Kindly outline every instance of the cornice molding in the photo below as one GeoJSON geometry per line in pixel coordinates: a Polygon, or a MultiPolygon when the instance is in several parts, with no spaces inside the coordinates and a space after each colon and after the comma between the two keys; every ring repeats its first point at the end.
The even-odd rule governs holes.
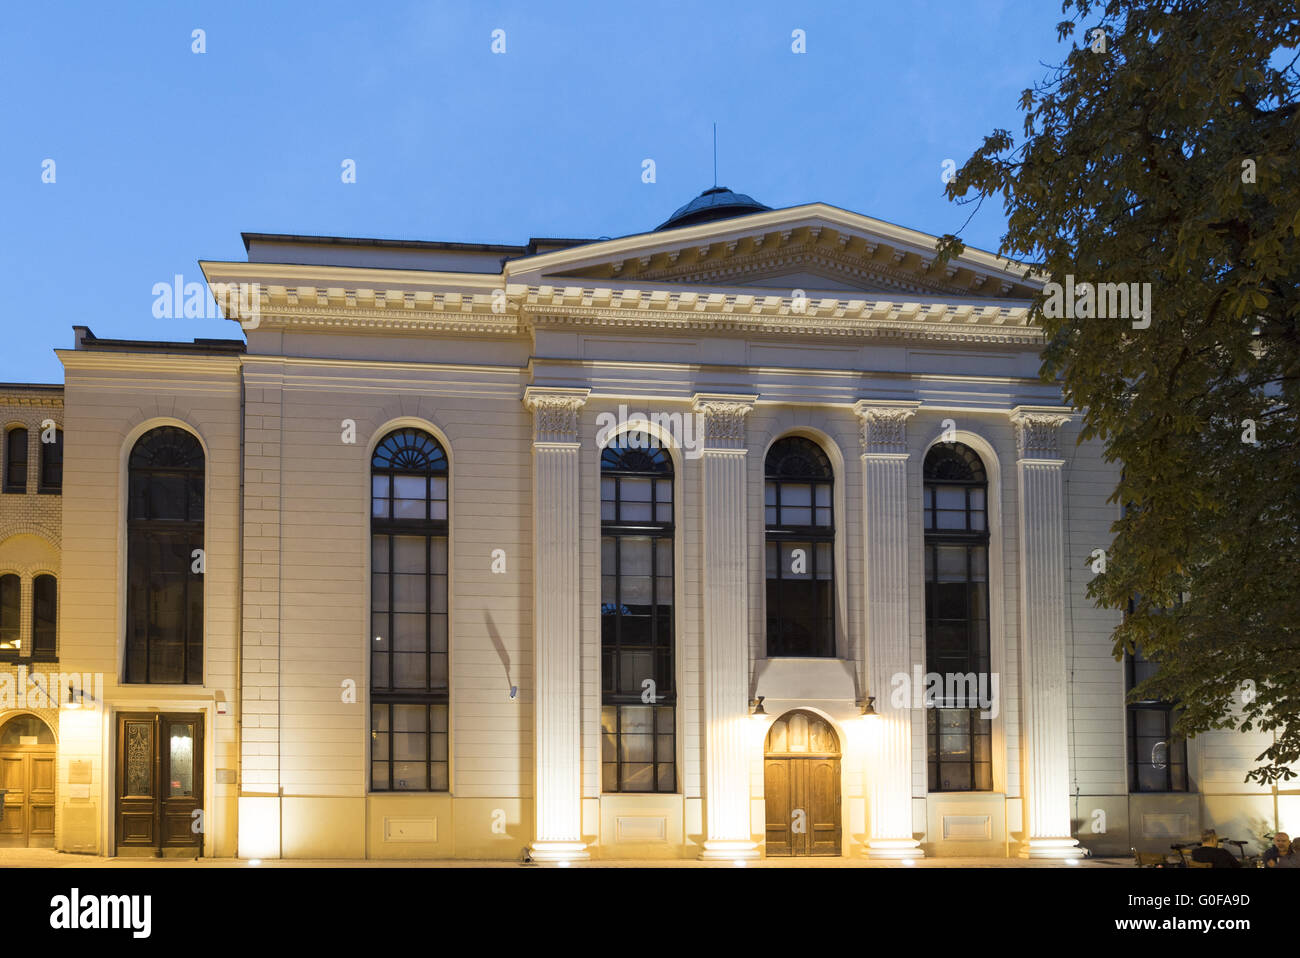
{"type": "Polygon", "coordinates": [[[733,253],[717,261],[696,262],[636,272],[629,280],[650,282],[712,284],[722,285],[741,279],[764,279],[794,270],[825,271],[846,281],[883,286],[914,295],[971,296],[971,288],[952,283],[936,281],[923,274],[875,261],[870,256],[848,254],[831,247],[809,242],[785,248],[770,249],[760,236],[760,249],[745,254],[733,253]]]}
{"type": "Polygon", "coordinates": [[[64,407],[64,399],[62,395],[54,396],[38,396],[15,393],[0,392],[0,406],[38,407],[59,408],[64,407]]]}
{"type": "Polygon", "coordinates": [[[175,372],[189,375],[199,371],[217,374],[236,375],[244,358],[243,354],[219,356],[158,352],[137,352],[122,350],[93,350],[57,349],[56,353],[66,370],[123,370],[157,372],[175,372]]]}
{"type": "MultiPolygon", "coordinates": [[[[249,324],[249,329],[292,329],[420,332],[469,333],[515,336],[525,335],[529,330],[519,319],[517,306],[508,305],[504,313],[494,313],[491,308],[477,302],[467,308],[440,308],[421,310],[403,307],[385,308],[368,308],[345,305],[338,307],[275,306],[267,302],[265,295],[256,324],[249,324]]],[[[351,291],[350,300],[364,298],[365,291],[351,291]]]]}
{"type": "MultiPolygon", "coordinates": [[[[858,293],[797,299],[772,292],[727,292],[690,288],[682,289],[548,284],[528,286],[516,283],[487,289],[493,277],[477,276],[474,288],[466,289],[466,278],[460,278],[461,289],[431,289],[427,280],[418,287],[368,286],[261,285],[255,315],[231,315],[250,329],[438,333],[520,337],[540,326],[602,326],[807,336],[898,337],[945,341],[970,341],[1041,346],[1046,342],[1040,328],[1030,325],[1027,306],[972,302],[953,303],[878,299],[858,293]]],[[[213,273],[223,283],[234,276],[213,273]]],[[[961,289],[946,290],[961,299],[961,289]]]]}
{"type": "Polygon", "coordinates": [[[879,320],[849,316],[749,315],[729,313],[647,311],[635,313],[615,309],[575,308],[563,313],[535,313],[530,317],[534,326],[628,328],[750,333],[777,335],[865,338],[894,338],[952,342],[975,342],[1042,346],[1046,340],[1038,327],[1014,326],[958,325],[932,321],[931,316],[916,311],[909,320],[902,310],[891,311],[889,319],[879,320]]]}
{"type": "MultiPolygon", "coordinates": [[[[774,234],[785,243],[802,231],[822,233],[828,239],[845,235],[870,243],[878,242],[926,260],[932,259],[938,237],[823,203],[813,203],[662,231],[653,231],[512,260],[506,264],[506,272],[514,276],[555,274],[599,267],[602,263],[646,255],[650,247],[661,253],[665,247],[695,248],[716,246],[726,253],[734,252],[742,241],[774,234]]],[[[1046,283],[1046,277],[1035,273],[1028,280],[1020,278],[1026,265],[977,248],[969,247],[949,265],[987,275],[977,286],[983,286],[992,276],[1013,277],[1016,284],[1046,283]]]]}

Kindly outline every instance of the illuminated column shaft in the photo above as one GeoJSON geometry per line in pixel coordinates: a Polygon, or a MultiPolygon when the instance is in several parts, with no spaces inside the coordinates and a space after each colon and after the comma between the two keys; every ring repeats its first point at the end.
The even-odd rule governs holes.
{"type": "Polygon", "coordinates": [[[702,859],[746,859],[759,857],[750,822],[750,728],[748,684],[748,577],[746,523],[746,449],[744,445],[744,421],[756,397],[701,395],[695,397],[695,409],[705,415],[705,440],[702,458],[703,494],[700,513],[703,523],[704,660],[705,778],[706,839],[702,859]]]}
{"type": "Polygon", "coordinates": [[[1025,765],[1025,842],[1020,851],[1021,857],[1078,857],[1083,855],[1071,833],[1067,720],[1067,679],[1065,657],[1065,562],[1062,471],[1065,460],[1058,458],[1057,433],[1068,417],[1055,412],[1031,411],[1019,406],[1012,414],[1018,445],[1019,545],[1023,730],[1025,765]]]}
{"type": "Polygon", "coordinates": [[[878,718],[868,719],[866,767],[870,836],[867,854],[873,858],[911,858],[924,856],[913,836],[911,726],[910,698],[898,706],[892,700],[891,685],[894,675],[911,676],[909,625],[908,497],[906,423],[920,404],[862,401],[855,407],[862,423],[865,593],[867,621],[867,695],[874,695],[878,718]]]}
{"type": "Polygon", "coordinates": [[[530,387],[524,401],[534,414],[535,435],[533,447],[534,603],[534,693],[535,833],[531,855],[541,861],[570,861],[589,857],[582,840],[580,674],[579,456],[578,412],[589,391],[530,387]]]}

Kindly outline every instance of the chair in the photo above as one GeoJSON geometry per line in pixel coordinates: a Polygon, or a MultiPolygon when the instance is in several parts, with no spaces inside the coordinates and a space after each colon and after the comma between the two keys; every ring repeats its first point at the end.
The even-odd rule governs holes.
{"type": "Polygon", "coordinates": [[[1199,862],[1192,859],[1188,858],[1186,862],[1186,867],[1191,868],[1212,868],[1214,867],[1213,863],[1207,862],[1199,862]]]}

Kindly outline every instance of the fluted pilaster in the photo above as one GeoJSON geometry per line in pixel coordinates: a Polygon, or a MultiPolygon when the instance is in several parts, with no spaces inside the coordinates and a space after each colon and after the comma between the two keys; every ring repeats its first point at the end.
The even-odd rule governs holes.
{"type": "Polygon", "coordinates": [[[759,857],[750,822],[748,660],[748,580],[746,526],[746,472],[745,419],[757,397],[708,394],[696,395],[694,409],[704,414],[705,433],[701,465],[704,492],[700,510],[703,524],[704,677],[706,839],[702,859],[745,859],[759,857]]]}
{"type": "Polygon", "coordinates": [[[1062,469],[1065,461],[1059,457],[1058,431],[1070,418],[1059,410],[1018,407],[1010,414],[1017,435],[1019,511],[1022,715],[1025,764],[1025,842],[1019,854],[1023,857],[1078,857],[1083,855],[1071,833],[1069,789],[1067,678],[1065,656],[1065,561],[1062,469]]]}
{"type": "Polygon", "coordinates": [[[531,852],[538,860],[565,861],[589,857],[582,841],[580,679],[579,453],[578,412],[590,391],[530,387],[523,400],[534,416],[533,471],[534,570],[534,665],[535,685],[534,750],[535,772],[535,834],[531,852]]]}
{"type": "Polygon", "coordinates": [[[893,675],[910,676],[908,557],[908,499],[906,423],[920,404],[861,401],[856,407],[862,430],[865,595],[867,623],[867,694],[874,695],[877,717],[868,720],[866,768],[870,838],[867,853],[871,858],[910,858],[924,855],[913,836],[911,782],[911,701],[896,707],[889,693],[893,675]]]}

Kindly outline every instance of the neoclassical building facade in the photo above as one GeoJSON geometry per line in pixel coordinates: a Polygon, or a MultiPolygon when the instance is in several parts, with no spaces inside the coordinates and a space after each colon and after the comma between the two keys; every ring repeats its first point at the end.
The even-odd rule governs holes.
{"type": "Polygon", "coordinates": [[[241,339],[151,342],[101,340],[83,326],[62,358],[63,467],[57,664],[101,684],[68,692],[83,708],[57,715],[56,847],[102,854],[311,858],[510,859],[998,856],[1069,857],[1163,848],[1211,823],[1237,835],[1296,815],[1295,796],[1242,783],[1260,738],[1228,731],[1178,742],[1167,703],[1125,704],[1125,691],[1145,663],[1110,655],[1116,617],[1085,598],[1094,550],[1108,548],[1118,467],[1079,437],[1081,415],[1037,375],[1043,334],[1027,320],[1038,279],[983,251],[937,264],[933,237],[819,203],[777,210],[714,188],[650,231],[612,240],[538,239],[516,246],[244,234],[248,261],[200,264],[241,339]]]}

